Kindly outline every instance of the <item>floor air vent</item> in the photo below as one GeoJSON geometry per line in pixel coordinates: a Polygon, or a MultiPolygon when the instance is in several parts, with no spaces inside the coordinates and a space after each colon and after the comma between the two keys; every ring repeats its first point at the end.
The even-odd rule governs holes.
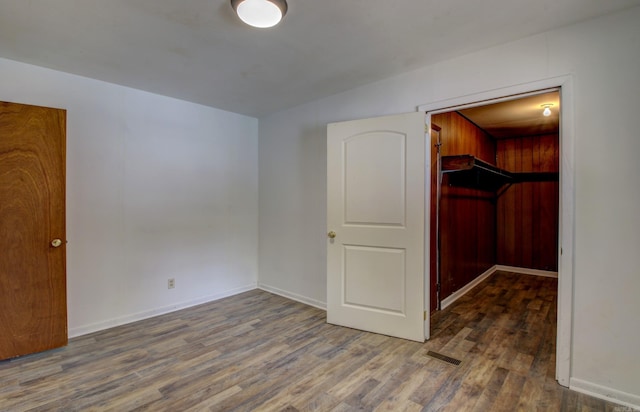
{"type": "Polygon", "coordinates": [[[454,365],[460,365],[461,361],[439,353],[431,351],[427,351],[427,355],[437,359],[448,363],[454,365]]]}

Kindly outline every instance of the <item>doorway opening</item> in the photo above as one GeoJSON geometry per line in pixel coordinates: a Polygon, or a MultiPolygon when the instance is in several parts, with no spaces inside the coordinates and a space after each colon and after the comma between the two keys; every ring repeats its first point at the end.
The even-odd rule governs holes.
{"type": "Polygon", "coordinates": [[[426,309],[429,313],[456,300],[455,292],[464,293],[498,270],[525,269],[523,273],[558,276],[557,298],[558,308],[556,335],[556,378],[561,385],[569,386],[571,305],[573,284],[573,130],[570,100],[572,96],[571,78],[565,77],[546,80],[420,106],[426,113],[430,144],[441,153],[425,153],[431,160],[428,196],[432,205],[428,222],[429,254],[429,276],[425,280],[426,309]],[[535,111],[539,119],[543,118],[544,105],[550,103],[555,110],[555,130],[543,129],[543,120],[529,131],[516,136],[504,133],[506,129],[519,127],[517,117],[491,123],[492,109],[513,106],[555,96],[556,102],[538,102],[535,111]],[[470,130],[475,128],[475,143],[455,141],[443,130],[452,126],[470,130]],[[456,161],[476,167],[486,167],[491,173],[505,171],[509,179],[516,175],[516,182],[503,182],[503,176],[487,178],[483,171],[450,172],[461,168],[456,161]],[[466,236],[433,238],[434,233],[440,235],[447,226],[457,226],[466,236]],[[451,216],[453,211],[466,209],[467,220],[457,221],[451,216]],[[443,164],[441,156],[472,155],[464,158],[448,159],[443,164]],[[448,248],[452,256],[442,257],[440,247],[448,248]],[[444,195],[450,197],[443,202],[437,202],[444,195]],[[470,187],[471,183],[485,187],[470,187]],[[536,172],[548,174],[535,176],[536,172]],[[550,193],[553,201],[548,202],[550,193]]]}
{"type": "Polygon", "coordinates": [[[507,269],[515,272],[557,277],[558,263],[559,159],[559,90],[551,90],[506,101],[435,114],[431,118],[431,162],[433,173],[431,177],[431,266],[430,270],[431,296],[430,312],[446,307],[484,278],[498,269],[507,269]]]}

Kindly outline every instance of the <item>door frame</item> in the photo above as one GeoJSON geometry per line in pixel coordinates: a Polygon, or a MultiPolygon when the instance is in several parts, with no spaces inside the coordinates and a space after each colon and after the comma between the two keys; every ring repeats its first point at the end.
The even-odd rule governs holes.
{"type": "MultiPolygon", "coordinates": [[[[559,135],[560,153],[560,178],[558,244],[558,283],[556,349],[556,380],[562,385],[568,388],[571,371],[571,345],[573,321],[574,261],[575,229],[575,133],[573,100],[574,102],[573,79],[570,74],[486,91],[434,102],[418,106],[418,111],[426,113],[426,131],[431,129],[431,114],[457,110],[510,100],[547,89],[559,89],[560,97],[560,131],[559,135]]],[[[425,269],[425,311],[430,309],[429,274],[425,269]]],[[[430,267],[429,257],[430,241],[427,237],[425,241],[425,268],[430,267]]],[[[425,205],[425,213],[430,210],[430,197],[425,205]]],[[[427,167],[427,183],[431,180],[430,175],[432,171],[427,167]]],[[[427,225],[425,232],[429,230],[427,225]]]]}

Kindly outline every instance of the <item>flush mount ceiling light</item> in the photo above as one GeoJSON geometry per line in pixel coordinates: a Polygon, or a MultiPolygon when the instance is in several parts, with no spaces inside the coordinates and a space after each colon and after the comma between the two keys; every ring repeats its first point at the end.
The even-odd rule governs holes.
{"type": "Polygon", "coordinates": [[[552,104],[544,104],[540,106],[544,108],[543,113],[543,114],[545,117],[549,117],[551,114],[550,106],[551,107],[554,105],[552,104]]]}
{"type": "Polygon", "coordinates": [[[238,16],[242,21],[249,25],[260,28],[265,28],[272,27],[279,23],[286,13],[288,8],[286,0],[231,0],[231,5],[238,16]]]}

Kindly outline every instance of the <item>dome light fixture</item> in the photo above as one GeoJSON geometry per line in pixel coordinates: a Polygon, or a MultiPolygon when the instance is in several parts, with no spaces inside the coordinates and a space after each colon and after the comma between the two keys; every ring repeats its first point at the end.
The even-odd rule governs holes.
{"type": "Polygon", "coordinates": [[[540,106],[544,108],[543,113],[543,114],[545,117],[549,117],[551,114],[552,113],[550,109],[553,105],[554,104],[544,104],[540,106]]]}
{"type": "Polygon", "coordinates": [[[286,13],[288,9],[287,0],[231,0],[231,6],[242,21],[251,26],[259,28],[265,28],[272,27],[279,23],[286,13]]]}

